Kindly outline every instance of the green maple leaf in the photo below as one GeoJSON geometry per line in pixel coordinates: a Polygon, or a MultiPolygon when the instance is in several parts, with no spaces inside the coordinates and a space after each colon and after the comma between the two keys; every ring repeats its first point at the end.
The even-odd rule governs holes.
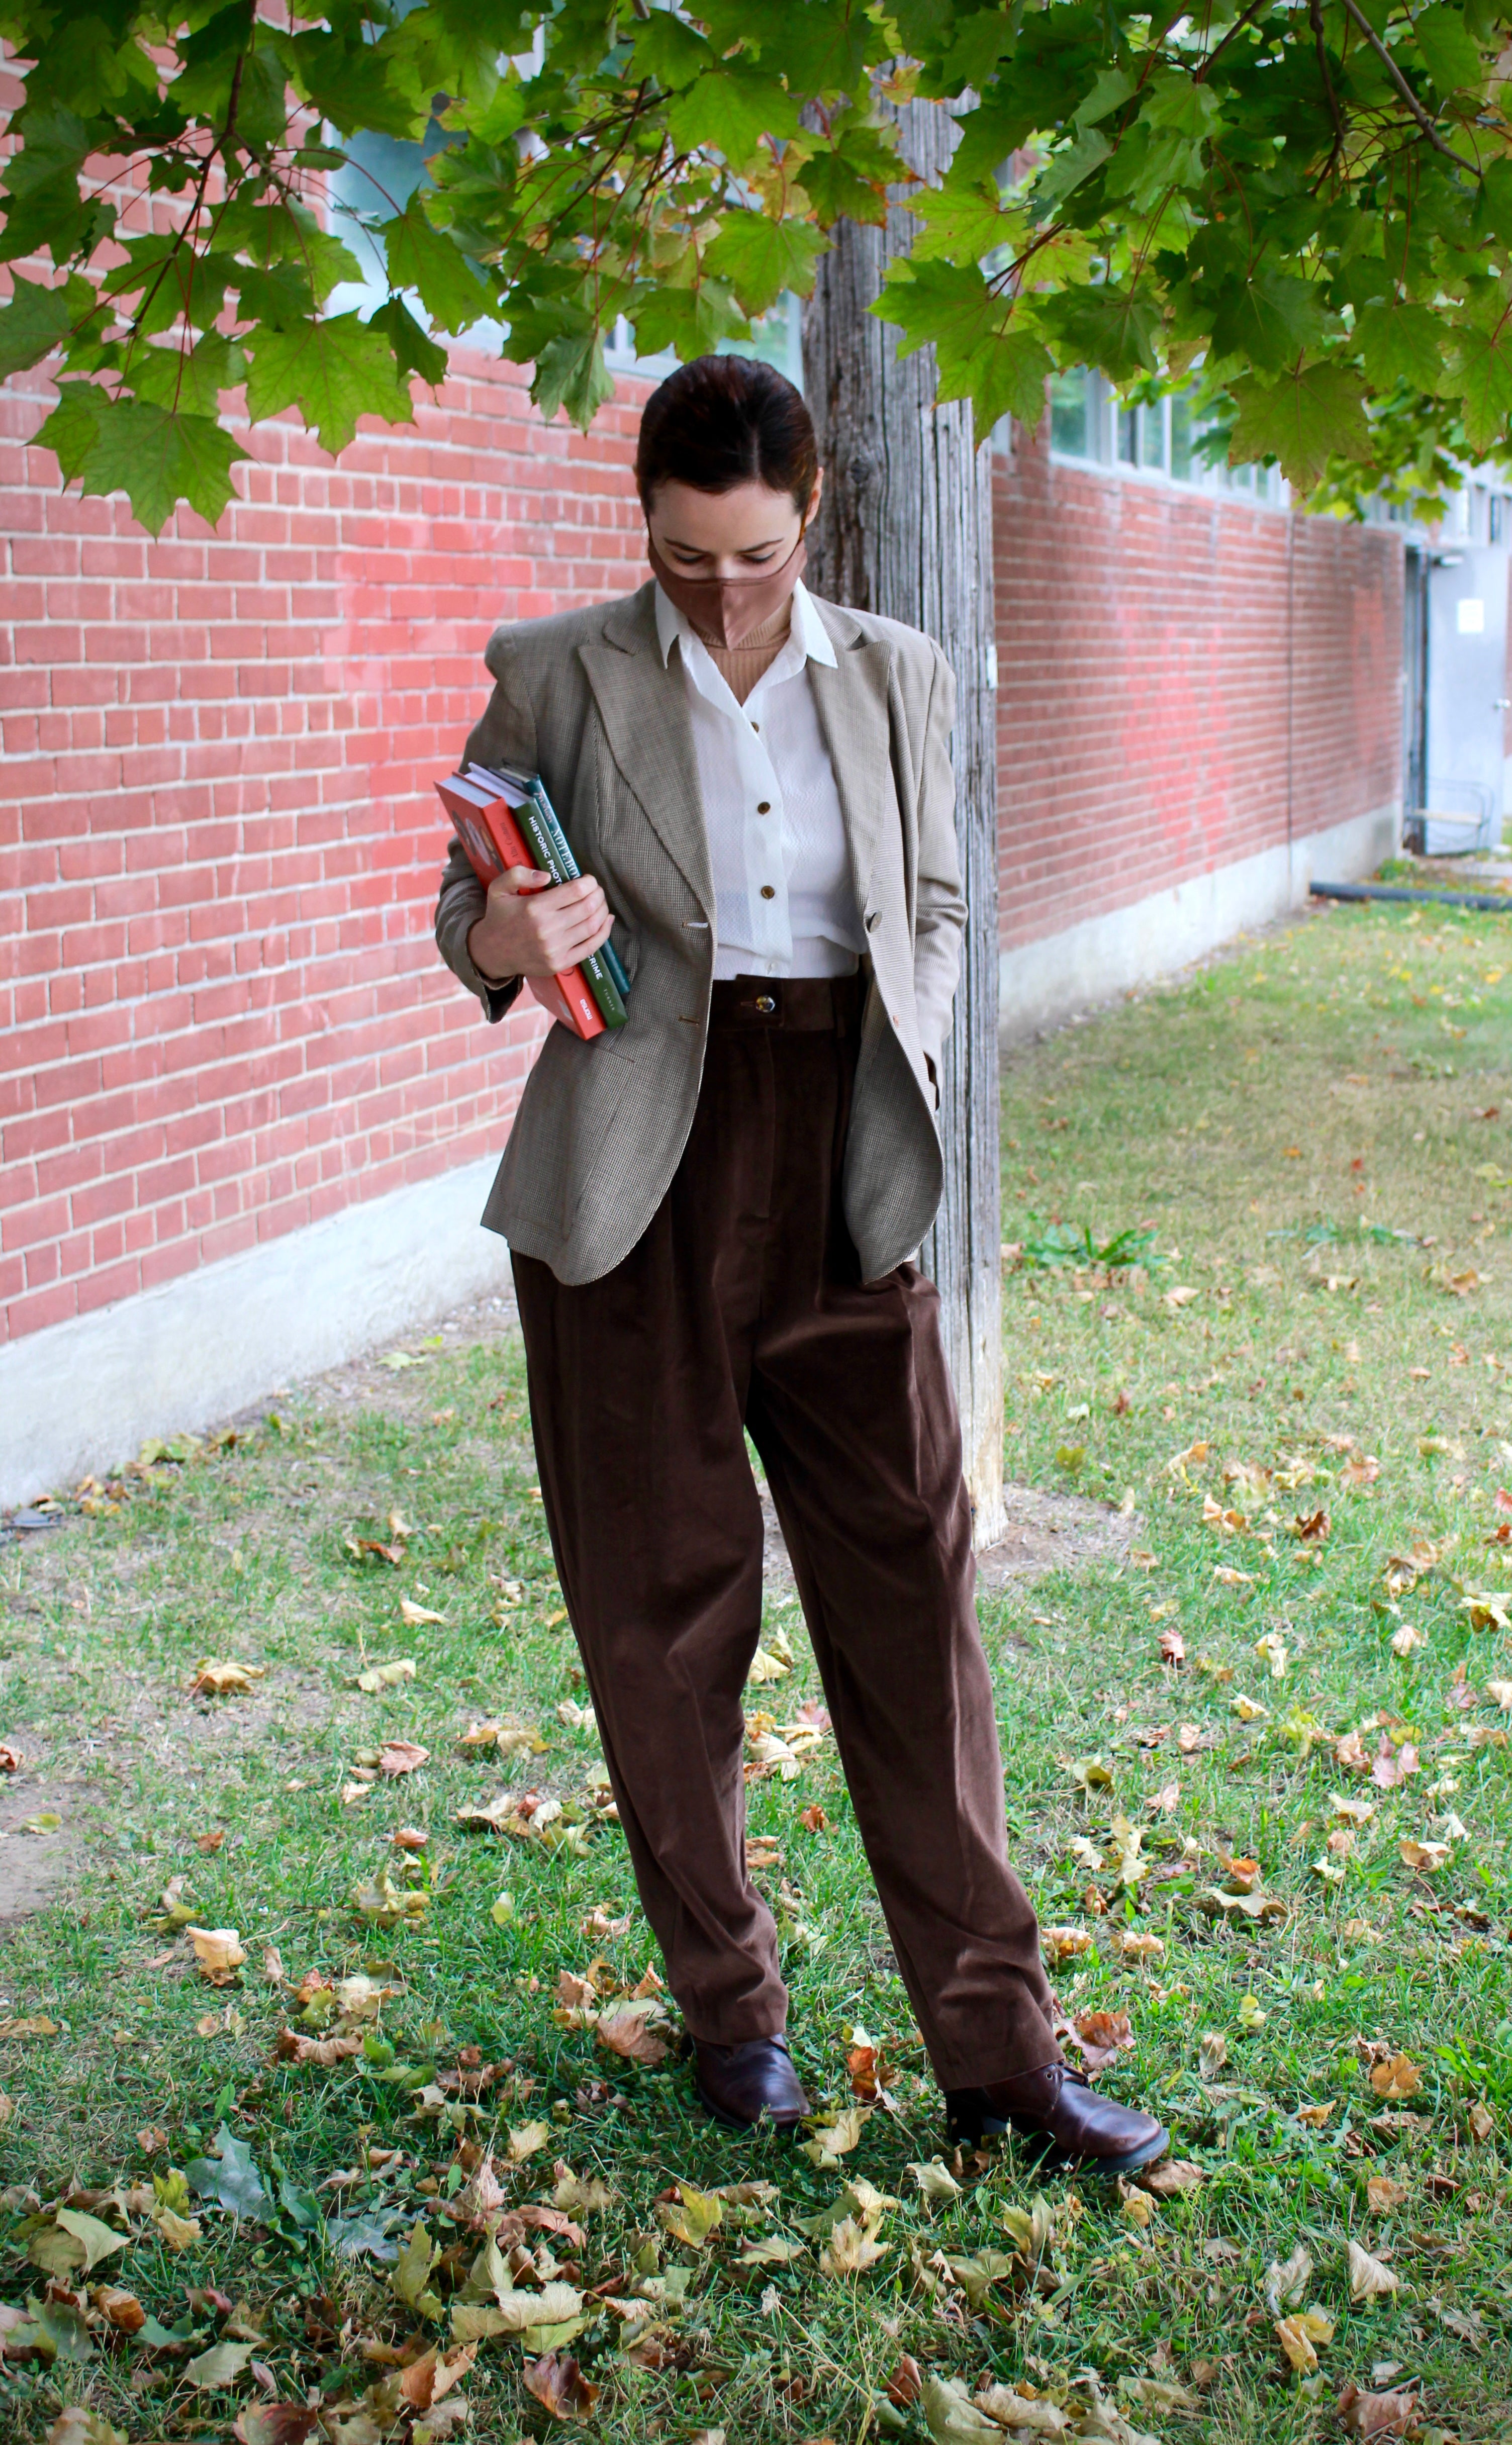
{"type": "Polygon", "coordinates": [[[78,382],[62,386],[57,406],[33,439],[55,453],[65,480],[79,480],[85,495],[125,494],[139,522],[156,536],[181,501],[215,525],[233,493],[230,468],[247,455],[211,418],[175,414],[158,404],[131,399],[112,399],[93,383],[78,382]]]}
{"type": "Polygon", "coordinates": [[[1125,67],[1114,65],[1100,69],[1088,93],[1071,115],[1073,123],[1081,128],[1094,126],[1108,117],[1131,96],[1135,89],[1133,79],[1125,67]]]}
{"type": "Polygon", "coordinates": [[[93,293],[85,282],[75,280],[57,288],[47,288],[16,275],[10,299],[0,310],[0,381],[32,366],[65,342],[78,315],[77,294],[83,290],[85,308],[93,293]]]}
{"type": "Polygon", "coordinates": [[[633,74],[652,78],[668,93],[683,90],[715,64],[709,42],[668,10],[654,10],[647,21],[634,27],[633,74]]]}
{"type": "Polygon", "coordinates": [[[927,344],[935,345],[939,376],[937,398],[942,403],[963,398],[971,400],[976,433],[981,440],[1005,413],[1035,428],[1043,411],[1045,383],[1054,366],[1051,354],[1032,329],[1009,327],[1016,303],[991,289],[979,267],[902,260],[890,266],[883,295],[871,309],[903,327],[902,357],[927,344]]]}
{"type": "Polygon", "coordinates": [[[1512,407],[1512,311],[1504,311],[1484,324],[1451,326],[1447,335],[1452,376],[1444,385],[1446,395],[1458,398],[1466,438],[1473,451],[1485,453],[1504,439],[1512,407]]]}
{"type": "Polygon", "coordinates": [[[648,357],[669,349],[684,362],[713,351],[721,340],[740,329],[745,321],[730,288],[722,282],[708,279],[696,285],[672,283],[637,292],[628,314],[635,331],[638,354],[648,357]]]}
{"type": "Polygon", "coordinates": [[[1008,301],[995,295],[976,264],[961,266],[942,261],[901,258],[889,265],[882,296],[868,309],[902,327],[905,337],[898,354],[905,357],[924,345],[943,344],[961,353],[997,337],[1003,327],[1008,301]]]}
{"type": "Polygon", "coordinates": [[[941,404],[961,397],[971,401],[976,439],[983,442],[1003,415],[1012,415],[1031,432],[1037,428],[1044,411],[1046,383],[1055,367],[1050,352],[1031,331],[1010,329],[993,341],[982,344],[957,358],[948,344],[937,344],[940,377],[937,397],[941,404]]]}
{"type": "Polygon", "coordinates": [[[380,45],[349,40],[323,29],[305,31],[283,45],[297,84],[326,120],[344,133],[378,132],[401,139],[420,137],[429,115],[429,105],[418,112],[413,98],[395,90],[390,81],[391,55],[380,45]]]}
{"type": "Polygon", "coordinates": [[[447,351],[430,339],[401,298],[393,297],[368,318],[370,327],[384,333],[392,346],[401,376],[413,372],[434,389],[445,379],[448,367],[447,351]]]}
{"type": "Polygon", "coordinates": [[[937,259],[962,265],[978,264],[1001,246],[1020,240],[1025,226],[1022,214],[1002,208],[988,181],[963,191],[947,184],[911,196],[905,208],[924,224],[910,252],[914,263],[937,259]]]}
{"type": "Polygon", "coordinates": [[[1439,95],[1446,96],[1464,89],[1478,90],[1484,84],[1485,67],[1479,46],[1468,29],[1461,10],[1446,5],[1434,5],[1419,11],[1411,21],[1410,32],[1439,95]]]}
{"type": "Polygon", "coordinates": [[[816,259],[828,250],[828,240],[811,224],[791,220],[778,222],[756,212],[727,214],[717,237],[704,253],[705,272],[729,282],[748,314],[760,315],[787,289],[805,296],[812,290],[816,259]]]}
{"type": "Polygon", "coordinates": [[[822,227],[828,229],[842,216],[865,223],[884,223],[887,211],[887,190],[890,185],[908,184],[912,174],[898,154],[891,131],[874,126],[863,119],[841,113],[831,121],[828,145],[812,139],[800,170],[801,183],[822,227]]]}
{"type": "Polygon", "coordinates": [[[413,404],[407,388],[399,380],[393,349],[385,334],[353,313],[324,320],[308,320],[284,332],[261,327],[247,339],[252,361],[248,385],[248,409],[253,420],[261,420],[294,403],[324,449],[335,456],[347,445],[363,414],[373,414],[394,423],[413,420],[413,404]]]}
{"type": "Polygon", "coordinates": [[[1420,390],[1432,392],[1439,387],[1446,370],[1446,332],[1441,317],[1427,307],[1372,302],[1358,309],[1353,327],[1372,386],[1385,392],[1402,378],[1420,390]]]}
{"type": "Polygon", "coordinates": [[[1321,292],[1313,284],[1262,263],[1250,278],[1236,278],[1221,288],[1212,316],[1213,350],[1218,357],[1235,356],[1263,370],[1280,367],[1324,337],[1328,320],[1321,292]]]}
{"type": "Polygon", "coordinates": [[[829,230],[838,219],[847,218],[865,224],[885,224],[887,212],[887,189],[860,175],[841,154],[824,147],[812,155],[802,167],[802,184],[822,228],[829,230]]]}
{"type": "Polygon", "coordinates": [[[453,238],[437,230],[426,215],[418,191],[410,199],[403,213],[379,226],[376,234],[384,242],[390,283],[397,289],[415,289],[437,328],[461,334],[488,313],[492,300],[486,288],[453,238]]]}
{"type": "Polygon", "coordinates": [[[1339,366],[1318,362],[1299,368],[1273,385],[1265,385],[1250,375],[1228,385],[1238,414],[1230,439],[1229,463],[1238,465],[1274,457],[1290,482],[1300,491],[1312,492],[1332,456],[1358,460],[1370,457],[1371,439],[1359,379],[1339,366]]]}
{"type": "Polygon", "coordinates": [[[602,334],[592,329],[581,332],[566,331],[550,341],[536,357],[531,395],[548,421],[563,408],[580,430],[587,430],[599,407],[614,395],[614,380],[606,367],[602,334]]]}
{"type": "Polygon", "coordinates": [[[1036,183],[1036,196],[1040,205],[1061,201],[1086,180],[1109,158],[1111,148],[1109,139],[1096,127],[1083,129],[1071,144],[1054,153],[1036,183]]]}
{"type": "Polygon", "coordinates": [[[1157,368],[1154,341],[1161,323],[1158,306],[1148,294],[1111,282],[1063,289],[1036,303],[1040,318],[1056,338],[1060,362],[1091,364],[1118,383],[1157,368]]]}
{"type": "Polygon", "coordinates": [[[733,170],[743,170],[755,161],[764,136],[783,140],[800,132],[797,104],[775,77],[725,67],[704,73],[673,103],[668,111],[668,129],[680,149],[716,147],[733,170]]]}
{"type": "Polygon", "coordinates": [[[221,395],[239,386],[246,378],[247,359],[241,347],[218,333],[209,333],[187,352],[175,345],[160,346],[145,345],[133,352],[122,375],[135,396],[174,411],[215,419],[221,395]]]}

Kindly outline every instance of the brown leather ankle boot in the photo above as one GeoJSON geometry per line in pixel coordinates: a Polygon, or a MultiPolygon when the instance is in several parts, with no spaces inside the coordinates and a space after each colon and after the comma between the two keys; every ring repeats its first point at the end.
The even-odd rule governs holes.
{"type": "Polygon", "coordinates": [[[978,2088],[947,2092],[947,2127],[954,2145],[976,2146],[983,2137],[1003,2136],[1009,2130],[1041,2143],[1041,2153],[1079,2165],[1091,2173],[1111,2175],[1135,2171],[1162,2156],[1168,2146],[1168,2133],[1154,2118],[1097,2094],[1081,2073],[1065,2064],[1055,2064],[978,2088]]]}
{"type": "Polygon", "coordinates": [[[727,2127],[750,2132],[764,2118],[780,2130],[792,2130],[812,2108],[796,2076],[783,2035],[724,2045],[696,2040],[696,2093],[709,2114],[727,2127]]]}

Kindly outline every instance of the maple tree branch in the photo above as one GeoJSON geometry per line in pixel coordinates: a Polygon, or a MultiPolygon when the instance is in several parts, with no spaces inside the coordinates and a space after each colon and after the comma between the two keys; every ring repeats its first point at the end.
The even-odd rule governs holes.
{"type": "Polygon", "coordinates": [[[1251,0],[1251,4],[1222,37],[1211,52],[1205,56],[1193,74],[1193,83],[1199,84],[1204,81],[1211,67],[1230,43],[1260,14],[1271,5],[1271,0],[1251,0]]]}
{"type": "Polygon", "coordinates": [[[1327,56],[1321,0],[1309,0],[1309,15],[1314,33],[1319,71],[1335,130],[1334,141],[1324,175],[1331,171],[1343,153],[1346,141],[1346,129],[1327,56]]]}
{"type": "Polygon", "coordinates": [[[1480,165],[1456,152],[1439,134],[1433,120],[1417,97],[1387,47],[1371,25],[1354,0],[1341,0],[1345,10],[1380,59],[1416,121],[1434,149],[1479,180],[1482,175],[1480,165]]]}

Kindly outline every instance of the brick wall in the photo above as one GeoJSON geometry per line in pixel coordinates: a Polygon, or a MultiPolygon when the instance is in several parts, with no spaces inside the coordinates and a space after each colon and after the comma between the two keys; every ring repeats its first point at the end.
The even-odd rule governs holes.
{"type": "Polygon", "coordinates": [[[1052,461],[1043,430],[996,463],[1001,936],[1005,948],[1038,940],[1223,866],[1383,806],[1399,792],[1402,548],[1395,532],[1328,518],[1294,518],[1242,499],[1052,461]]]}
{"type": "MultiPolygon", "coordinates": [[[[334,468],[290,419],[256,433],[238,500],[214,533],[186,514],[150,542],[121,503],[61,494],[50,456],[24,446],[46,404],[38,375],[0,391],[0,487],[7,556],[1,615],[0,1308],[9,1338],[147,1288],[368,1197],[499,1149],[544,1019],[532,1008],[490,1032],[435,957],[429,921],[445,830],[430,783],[454,758],[487,688],[479,650],[498,617],[536,615],[633,588],[644,571],[629,470],[640,385],[626,385],[587,439],[533,415],[518,371],[458,351],[441,403],[419,408],[413,430],[364,432],[334,468]]],[[[1321,521],[1298,523],[1236,503],[1066,469],[1024,446],[998,478],[1003,939],[1030,940],[1287,836],[1287,593],[1292,596],[1291,820],[1302,831],[1381,803],[1395,790],[1400,555],[1392,537],[1321,521]]]]}
{"type": "Polygon", "coordinates": [[[1,817],[0,1301],[9,1338],[135,1292],[366,1198],[499,1148],[544,1017],[532,1007],[491,1032],[436,958],[429,920],[447,828],[430,784],[454,759],[487,690],[479,651],[497,618],[539,615],[631,588],[644,575],[629,476],[638,384],[584,437],[533,414],[518,369],[459,355],[439,406],[419,406],[414,430],[364,432],[334,467],[291,419],[255,433],[239,499],[215,532],[183,513],[152,543],[121,503],[62,495],[50,455],[23,446],[46,404],[38,377],[0,391],[0,484],[7,559],[0,664],[5,774],[1,817]]]}

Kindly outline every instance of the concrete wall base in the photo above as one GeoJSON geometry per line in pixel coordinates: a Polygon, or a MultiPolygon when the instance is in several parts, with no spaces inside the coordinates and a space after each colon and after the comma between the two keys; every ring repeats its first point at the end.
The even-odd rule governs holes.
{"type": "Polygon", "coordinates": [[[1002,1035],[1011,1041],[1147,983],[1200,959],[1247,927],[1265,924],[1306,903],[1312,880],[1353,880],[1368,875],[1400,847],[1400,806],[1393,802],[1344,823],[1196,877],[1116,911],[1092,918],[1049,938],[1004,951],[1000,964],[999,1013],[1002,1035]]]}
{"type": "Polygon", "coordinates": [[[495,1166],[491,1157],[379,1197],[142,1294],[37,1332],[0,1349],[0,1506],[12,1507],[134,1457],[143,1439],[210,1427],[273,1390],[320,1373],[372,1345],[478,1297],[512,1290],[507,1245],[478,1222],[495,1166]]]}

